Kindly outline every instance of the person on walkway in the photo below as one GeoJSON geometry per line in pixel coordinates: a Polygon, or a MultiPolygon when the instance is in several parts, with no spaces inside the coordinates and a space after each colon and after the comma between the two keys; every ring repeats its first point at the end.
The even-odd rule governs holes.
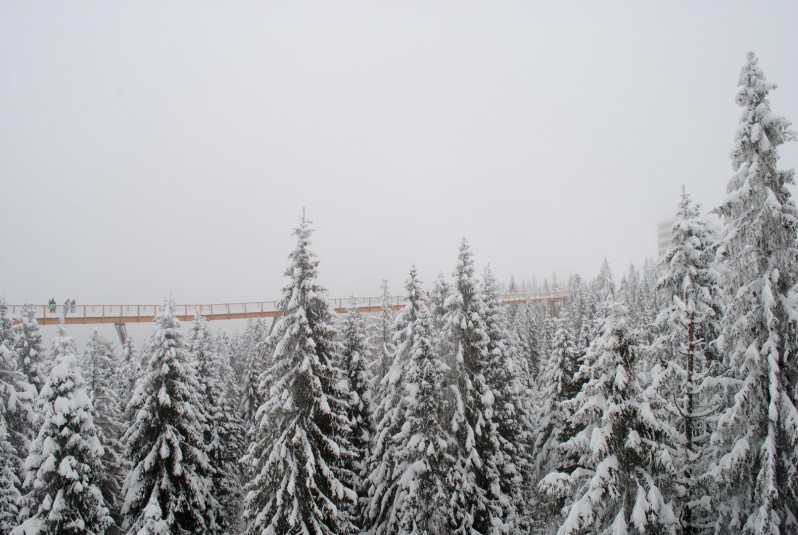
{"type": "Polygon", "coordinates": [[[48,308],[51,313],[54,313],[56,309],[56,302],[54,298],[50,298],[50,299],[48,302],[48,308]]]}
{"type": "Polygon", "coordinates": [[[75,298],[70,301],[70,312],[73,313],[75,312],[75,308],[76,304],[75,298]]]}
{"type": "Polygon", "coordinates": [[[70,305],[70,301],[68,298],[64,303],[64,308],[63,312],[65,316],[69,311],[70,305]]]}

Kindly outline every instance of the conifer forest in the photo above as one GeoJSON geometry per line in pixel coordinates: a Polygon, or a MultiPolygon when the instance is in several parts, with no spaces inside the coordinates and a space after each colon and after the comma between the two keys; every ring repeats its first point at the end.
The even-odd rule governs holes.
{"type": "Polygon", "coordinates": [[[685,190],[674,200],[670,246],[660,258],[615,274],[605,260],[594,278],[547,279],[544,289],[568,292],[564,301],[502,305],[501,294],[541,289],[498,279],[466,241],[452,245],[452,264],[431,281],[408,262],[402,311],[393,311],[388,282],[383,280],[381,311],[336,313],[317,277],[320,266],[312,247],[313,224],[303,216],[294,230],[295,248],[288,253],[278,319],[249,321],[244,332],[227,332],[201,317],[181,323],[168,303],[161,309],[148,340],[127,339],[120,347],[97,332],[80,348],[63,323],[47,348],[31,304],[17,316],[0,300],[0,535],[71,534],[421,535],[604,534],[797,534],[798,524],[798,211],[791,193],[795,172],[780,168],[778,147],[797,138],[789,122],[770,107],[771,84],[750,53],[740,73],[736,96],[741,116],[733,141],[725,201],[703,210],[685,190]]]}

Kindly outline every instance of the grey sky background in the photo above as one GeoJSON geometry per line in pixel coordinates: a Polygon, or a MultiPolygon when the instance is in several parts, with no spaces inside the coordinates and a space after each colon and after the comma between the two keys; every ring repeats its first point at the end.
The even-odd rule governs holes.
{"type": "MultiPolygon", "coordinates": [[[[302,206],[315,223],[314,246],[321,260],[320,277],[332,297],[378,294],[382,277],[398,295],[413,261],[429,286],[439,270],[451,274],[461,237],[469,238],[479,266],[489,262],[500,279],[596,274],[605,255],[619,278],[626,267],[656,253],[656,223],[674,213],[682,183],[707,210],[721,202],[732,170],[728,157],[740,112],[734,101],[739,71],[749,50],[756,51],[768,80],[780,85],[770,98],[774,111],[798,123],[798,2],[492,2],[452,1],[354,2],[5,2],[0,3],[0,180],[2,184],[0,290],[11,303],[72,297],[81,303],[159,303],[171,292],[178,303],[277,300],[302,206]]],[[[796,143],[781,150],[783,168],[798,165],[796,143]]]]}

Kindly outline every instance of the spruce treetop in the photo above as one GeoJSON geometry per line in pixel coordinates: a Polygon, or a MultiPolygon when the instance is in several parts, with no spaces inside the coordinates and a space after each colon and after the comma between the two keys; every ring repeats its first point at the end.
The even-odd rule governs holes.
{"type": "Polygon", "coordinates": [[[316,283],[319,262],[315,254],[310,250],[310,238],[312,234],[311,222],[303,216],[300,225],[292,232],[297,238],[296,248],[289,255],[290,264],[284,274],[290,281],[283,289],[283,298],[279,306],[287,314],[300,308],[310,305],[322,312],[328,307],[319,307],[318,301],[322,300],[326,291],[316,283]]]}
{"type": "Polygon", "coordinates": [[[728,198],[716,211],[726,219],[726,228],[722,251],[732,262],[741,263],[737,269],[755,273],[771,268],[781,269],[781,275],[794,282],[796,272],[784,268],[796,264],[795,236],[798,225],[798,212],[786,186],[794,183],[794,170],[778,170],[778,145],[797,139],[789,121],[771,111],[768,95],[776,86],[766,81],[754,54],[750,52],[740,75],[736,102],[743,108],[731,155],[734,173],[727,187],[728,198]]]}
{"type": "Polygon", "coordinates": [[[78,353],[75,341],[72,337],[67,334],[66,328],[63,321],[58,325],[56,335],[53,339],[52,344],[52,353],[53,361],[57,362],[61,356],[70,356],[77,355],[78,353]]]}
{"type": "MultiPolygon", "coordinates": [[[[768,99],[769,93],[777,88],[776,84],[767,82],[765,77],[758,65],[758,59],[753,52],[748,52],[745,64],[740,73],[738,84],[740,88],[736,96],[736,103],[743,108],[740,124],[731,154],[733,169],[738,172],[745,164],[751,163],[750,158],[753,153],[777,156],[775,152],[777,146],[796,139],[796,132],[790,128],[792,124],[784,118],[772,113],[768,99]]],[[[733,181],[730,186],[738,186],[742,183],[733,181]]],[[[736,175],[737,179],[742,175],[736,175]]]]}
{"type": "Polygon", "coordinates": [[[217,504],[210,494],[212,469],[209,463],[204,442],[205,417],[200,408],[199,385],[190,362],[178,321],[169,302],[156,318],[156,327],[150,339],[147,367],[138,381],[129,406],[135,413],[134,421],[125,436],[128,456],[133,465],[125,481],[123,514],[126,518],[126,526],[130,531],[149,530],[144,532],[212,532],[217,528],[215,519],[217,504]]]}
{"type": "Polygon", "coordinates": [[[731,156],[734,174],[729,182],[727,199],[716,211],[723,216],[724,226],[719,253],[722,282],[728,300],[717,343],[730,374],[722,383],[729,390],[727,405],[718,417],[711,443],[716,448],[714,465],[707,475],[727,494],[723,505],[718,506],[718,529],[734,529],[749,533],[777,533],[794,525],[798,512],[798,477],[794,468],[798,465],[798,411],[795,406],[798,369],[796,362],[798,303],[794,287],[798,276],[798,211],[787,186],[794,183],[794,171],[778,169],[778,146],[797,137],[787,120],[773,113],[767,98],[774,85],[767,82],[753,54],[749,54],[740,76],[737,102],[743,109],[731,156]]]}
{"type": "Polygon", "coordinates": [[[665,291],[672,302],[662,310],[658,323],[664,323],[669,316],[680,311],[691,314],[689,322],[700,323],[706,318],[718,314],[719,305],[713,302],[717,299],[713,294],[717,291],[717,271],[713,265],[717,244],[712,227],[701,216],[699,206],[694,203],[683,187],[676,219],[672,227],[671,238],[672,245],[661,258],[662,274],[657,284],[657,289],[665,291]]]}
{"type": "Polygon", "coordinates": [[[476,372],[476,363],[487,356],[487,350],[488,338],[484,321],[484,305],[475,274],[473,257],[467,242],[464,238],[460,246],[456,268],[453,274],[454,278],[453,290],[446,302],[445,327],[450,333],[453,340],[457,345],[455,349],[458,363],[465,359],[465,366],[476,372]]]}
{"type": "Polygon", "coordinates": [[[315,282],[318,262],[309,248],[311,230],[305,217],[295,231],[297,246],[289,256],[290,264],[285,273],[290,282],[284,289],[280,307],[283,313],[265,345],[271,352],[268,366],[261,376],[261,390],[266,398],[257,413],[255,432],[245,460],[256,473],[247,486],[246,509],[247,533],[270,534],[285,533],[346,534],[355,532],[356,528],[346,507],[356,504],[357,494],[348,484],[353,478],[351,462],[357,457],[351,448],[348,398],[343,388],[346,382],[338,364],[342,348],[338,332],[332,324],[332,309],[325,299],[325,290],[315,282]]]}

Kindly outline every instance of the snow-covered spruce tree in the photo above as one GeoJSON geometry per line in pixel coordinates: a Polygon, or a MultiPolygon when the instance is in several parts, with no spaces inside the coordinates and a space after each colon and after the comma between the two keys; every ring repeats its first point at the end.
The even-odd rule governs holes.
{"type": "Polygon", "coordinates": [[[263,360],[258,355],[253,353],[247,361],[244,368],[243,381],[241,389],[241,395],[238,409],[241,419],[248,430],[252,431],[256,425],[256,414],[263,401],[260,389],[260,375],[264,372],[263,360]]]}
{"type": "Polygon", "coordinates": [[[240,399],[238,383],[240,379],[236,374],[232,366],[232,362],[231,358],[234,350],[234,340],[229,337],[226,332],[219,330],[215,336],[215,344],[218,361],[219,378],[224,388],[224,393],[227,400],[235,406],[240,399]]]}
{"type": "Polygon", "coordinates": [[[373,420],[375,428],[369,461],[369,473],[366,483],[369,490],[369,504],[363,519],[370,533],[385,534],[390,533],[389,527],[394,526],[396,521],[393,504],[396,493],[396,481],[391,477],[394,473],[394,462],[392,437],[398,433],[402,424],[401,420],[400,405],[404,398],[406,380],[404,376],[412,342],[412,329],[421,308],[425,306],[426,295],[422,288],[415,265],[411,268],[406,285],[406,304],[396,317],[392,329],[392,342],[395,348],[390,367],[377,386],[378,395],[373,411],[373,420]]]}
{"type": "Polygon", "coordinates": [[[587,288],[579,274],[574,274],[569,277],[567,285],[568,299],[565,305],[572,322],[573,333],[578,333],[581,329],[581,323],[588,310],[587,294],[587,288]]]}
{"type": "MultiPolygon", "coordinates": [[[[525,361],[524,366],[528,374],[531,366],[528,357],[528,345],[525,345],[526,337],[522,337],[522,332],[525,330],[521,327],[522,319],[523,304],[507,304],[505,308],[506,311],[505,316],[510,336],[511,350],[525,361]]],[[[511,274],[507,289],[507,293],[515,296],[514,299],[520,299],[520,288],[511,274]]],[[[528,386],[530,377],[525,377],[525,385],[528,386]]]]}
{"type": "MultiPolygon", "coordinates": [[[[213,341],[214,353],[214,368],[217,375],[216,379],[219,381],[226,404],[230,406],[236,415],[234,419],[244,435],[241,436],[242,441],[245,434],[244,424],[238,414],[235,402],[236,400],[236,384],[239,378],[235,374],[230,361],[230,342],[223,330],[216,334],[213,341]]],[[[243,449],[240,456],[243,455],[243,449]]]]}
{"type": "Polygon", "coordinates": [[[117,365],[112,344],[95,329],[88,341],[80,362],[81,372],[86,382],[86,388],[99,410],[99,403],[104,403],[115,396],[112,389],[114,371],[117,365]]]}
{"type": "Polygon", "coordinates": [[[124,438],[128,459],[132,465],[123,489],[125,499],[122,513],[125,518],[125,528],[129,534],[217,533],[218,504],[212,494],[212,468],[209,463],[203,438],[206,424],[201,409],[199,386],[180,329],[180,325],[169,302],[156,317],[156,326],[148,344],[147,365],[138,381],[129,406],[136,415],[124,438]]]}
{"type": "Polygon", "coordinates": [[[630,262],[627,272],[623,274],[620,282],[618,286],[617,295],[619,301],[626,305],[629,311],[630,320],[636,325],[638,320],[638,296],[640,281],[640,275],[634,264],[630,262]]]}
{"type": "Polygon", "coordinates": [[[797,137],[787,120],[771,112],[768,95],[775,86],[766,81],[754,55],[750,53],[740,75],[736,100],[743,110],[731,155],[735,172],[727,187],[728,197],[717,210],[725,222],[720,243],[721,284],[729,299],[722,321],[718,347],[729,370],[733,396],[718,419],[712,442],[718,449],[718,457],[710,475],[719,484],[717,530],[760,534],[791,533],[798,531],[798,413],[796,406],[798,375],[796,324],[798,317],[798,297],[795,287],[798,277],[797,210],[788,188],[794,181],[794,171],[778,170],[778,146],[797,137]]]}
{"type": "Polygon", "coordinates": [[[453,355],[445,362],[453,362],[456,370],[456,382],[450,386],[454,390],[455,409],[450,428],[456,436],[459,448],[456,465],[451,473],[454,478],[450,483],[453,494],[450,523],[453,533],[503,533],[507,528],[505,520],[509,499],[502,491],[499,482],[502,474],[496,469],[501,450],[496,422],[492,420],[494,396],[486,381],[484,373],[488,358],[489,338],[485,321],[485,308],[475,275],[472,255],[467,242],[463,240],[460,247],[454,277],[453,291],[446,304],[445,329],[453,355]]]}
{"type": "Polygon", "coordinates": [[[608,314],[608,306],[612,303],[620,301],[616,296],[616,289],[613,275],[607,259],[604,257],[599,273],[594,280],[590,283],[586,301],[587,309],[586,315],[589,319],[589,325],[582,325],[582,334],[584,338],[589,343],[600,335],[599,333],[608,314]]]}
{"type": "Polygon", "coordinates": [[[38,415],[35,409],[35,404],[37,393],[35,386],[28,382],[27,377],[19,370],[16,353],[13,349],[14,345],[14,335],[5,300],[0,297],[0,411],[4,416],[8,434],[8,439],[11,445],[11,456],[16,477],[20,481],[24,480],[24,462],[28,449],[30,441],[35,435],[38,428],[38,415]]]}
{"type": "Polygon", "coordinates": [[[447,485],[449,468],[456,462],[452,454],[456,451],[455,440],[449,431],[447,422],[441,420],[440,415],[446,413],[445,406],[448,401],[441,388],[446,366],[436,352],[431,317],[425,306],[417,307],[414,323],[408,327],[412,338],[407,340],[403,350],[408,352],[408,359],[405,363],[404,382],[405,395],[399,407],[400,431],[391,438],[394,470],[391,479],[395,479],[396,491],[384,533],[442,535],[449,533],[446,505],[449,495],[447,485]]]}
{"type": "MultiPolygon", "coordinates": [[[[219,330],[213,337],[213,344],[214,366],[218,375],[217,378],[221,385],[224,396],[231,405],[235,407],[239,397],[238,392],[238,383],[240,379],[233,367],[231,358],[232,354],[234,341],[228,337],[226,332],[219,330]]],[[[238,421],[243,425],[240,417],[238,421]]],[[[239,411],[236,407],[236,415],[239,411]]]]}
{"type": "Polygon", "coordinates": [[[485,461],[495,464],[492,469],[500,472],[499,483],[502,494],[509,500],[504,504],[507,523],[511,532],[518,531],[521,526],[520,521],[527,518],[523,483],[531,477],[531,448],[532,436],[531,407],[522,382],[524,359],[513,350],[499,291],[499,286],[489,266],[485,268],[481,289],[484,306],[484,320],[488,337],[488,356],[485,368],[485,379],[494,397],[492,418],[495,423],[500,447],[497,455],[485,461]]]}
{"type": "MultiPolygon", "coordinates": [[[[69,336],[62,318],[51,344],[51,355],[54,363],[61,356],[73,356],[78,355],[77,346],[73,337],[69,336]]],[[[84,390],[91,396],[91,393],[86,382],[85,377],[82,372],[82,368],[80,365],[80,359],[78,356],[78,365],[83,381],[84,390]]]]}
{"type": "MultiPolygon", "coordinates": [[[[244,374],[245,360],[242,358],[245,353],[242,348],[244,343],[244,338],[243,334],[236,331],[230,339],[229,342],[229,349],[230,353],[229,358],[231,366],[238,377],[240,377],[244,374]]],[[[248,320],[248,324],[252,321],[248,320]]]]}
{"type": "Polygon", "coordinates": [[[634,265],[630,263],[629,269],[618,288],[618,295],[622,302],[629,308],[630,318],[639,338],[640,343],[649,344],[653,342],[655,335],[654,323],[659,309],[655,308],[652,299],[652,288],[648,288],[648,281],[634,265]]]}
{"type": "Polygon", "coordinates": [[[394,347],[392,341],[392,329],[395,315],[392,309],[393,299],[390,293],[387,280],[383,279],[381,285],[381,311],[372,318],[368,327],[368,345],[375,363],[373,377],[378,385],[392,364],[394,347]]]}
{"type": "Polygon", "coordinates": [[[0,295],[0,344],[4,345],[9,352],[13,346],[13,341],[14,337],[13,332],[13,324],[9,315],[8,308],[5,297],[0,295]]]}
{"type": "Polygon", "coordinates": [[[210,459],[215,468],[224,474],[226,486],[237,482],[237,487],[221,493],[219,500],[223,514],[227,521],[231,531],[239,534],[243,529],[243,487],[247,479],[240,461],[246,450],[246,444],[247,434],[244,425],[232,400],[231,395],[235,391],[230,387],[235,381],[235,377],[227,355],[221,352],[217,344],[216,359],[214,366],[223,390],[220,404],[221,411],[224,416],[224,426],[214,431],[218,434],[220,443],[226,446],[219,457],[210,459]]]}
{"type": "Polygon", "coordinates": [[[571,418],[571,403],[581,389],[581,382],[576,379],[582,355],[577,347],[570,319],[565,307],[562,316],[553,321],[554,329],[551,345],[551,352],[540,374],[539,387],[532,397],[536,404],[532,412],[536,421],[535,440],[532,450],[534,454],[534,480],[535,488],[531,491],[530,506],[534,513],[534,523],[541,532],[546,532],[556,525],[559,511],[565,502],[565,497],[549,496],[537,487],[537,483],[550,472],[569,472],[577,466],[578,455],[567,455],[559,446],[573,437],[578,429],[571,418]]]}
{"type": "Polygon", "coordinates": [[[449,499],[446,485],[449,479],[446,474],[455,461],[451,456],[454,440],[448,430],[448,424],[439,418],[445,413],[446,395],[442,388],[446,366],[436,353],[430,315],[426,308],[426,298],[414,265],[406,283],[407,303],[397,317],[394,327],[395,354],[392,367],[383,379],[386,395],[377,411],[378,417],[369,476],[370,500],[366,518],[368,533],[378,535],[401,533],[448,533],[446,514],[449,499]]]}
{"type": "Polygon", "coordinates": [[[267,332],[264,322],[259,321],[249,321],[238,348],[238,356],[235,360],[233,367],[242,366],[243,383],[241,389],[239,404],[239,413],[247,429],[252,431],[256,425],[256,412],[264,401],[260,386],[260,377],[267,365],[266,360],[266,342],[267,332]]]}
{"type": "Polygon", "coordinates": [[[668,491],[658,486],[656,476],[672,469],[668,452],[661,442],[664,434],[647,403],[641,401],[641,390],[636,378],[634,367],[636,348],[632,339],[626,306],[614,304],[603,307],[609,314],[604,321],[600,336],[590,347],[578,374],[586,380],[571,407],[573,422],[582,429],[561,446],[565,454],[578,456],[578,464],[570,473],[554,472],[547,475],[540,483],[542,490],[568,500],[558,535],[590,533],[628,533],[633,527],[642,533],[674,533],[678,521],[668,500],[668,491]]]}
{"type": "MultiPolygon", "coordinates": [[[[550,315],[554,317],[559,317],[561,310],[562,305],[560,301],[551,301],[546,305],[550,315]]],[[[551,292],[559,292],[561,289],[559,281],[556,272],[553,272],[551,278],[552,276],[552,281],[550,289],[551,292]]]]}
{"type": "MultiPolygon", "coordinates": [[[[433,284],[432,290],[427,297],[433,328],[433,332],[437,354],[442,358],[447,368],[443,381],[444,385],[454,385],[457,381],[457,367],[454,361],[455,355],[450,345],[450,340],[445,328],[446,303],[451,294],[451,285],[447,282],[443,273],[439,272],[433,284]]],[[[455,396],[455,389],[446,388],[447,403],[444,404],[447,412],[440,416],[442,420],[451,421],[456,407],[455,396]]]]}
{"type": "Polygon", "coordinates": [[[537,341],[537,349],[538,353],[541,357],[541,364],[552,351],[552,343],[557,324],[556,317],[551,315],[548,307],[539,307],[539,312],[537,320],[538,324],[537,331],[539,335],[537,341]]]}
{"type": "Polygon", "coordinates": [[[440,272],[436,278],[431,292],[429,297],[430,305],[430,311],[432,322],[434,332],[440,332],[444,330],[445,323],[444,318],[446,311],[446,302],[451,293],[451,285],[446,281],[444,273],[440,272]]]}
{"type": "MultiPolygon", "coordinates": [[[[54,364],[39,394],[38,403],[42,423],[37,436],[32,443],[25,464],[27,473],[23,487],[30,491],[24,496],[20,518],[24,521],[12,531],[15,535],[56,534],[102,534],[113,524],[100,488],[104,468],[101,459],[103,451],[94,422],[94,409],[77,366],[77,357],[73,341],[61,340],[59,347],[66,352],[56,354],[54,364]]],[[[61,325],[59,338],[67,338],[61,325]]]]}
{"type": "Polygon", "coordinates": [[[703,451],[707,443],[706,415],[719,405],[711,396],[709,385],[712,379],[710,343],[716,339],[721,307],[718,300],[717,274],[712,265],[714,258],[716,241],[710,226],[701,216],[698,208],[683,189],[678,212],[671,233],[671,246],[661,259],[663,274],[657,288],[672,295],[671,304],[660,312],[656,320],[657,337],[652,346],[657,361],[651,369],[652,385],[650,398],[658,399],[659,413],[664,421],[671,420],[673,427],[665,427],[672,435],[668,441],[675,445],[674,464],[680,489],[676,503],[683,534],[700,533],[700,526],[707,525],[708,520],[701,504],[708,500],[706,490],[699,482],[706,469],[703,451]]]}
{"type": "Polygon", "coordinates": [[[371,418],[371,399],[372,377],[367,351],[364,322],[362,316],[357,310],[353,299],[341,325],[342,349],[340,365],[348,379],[349,405],[349,418],[352,426],[351,437],[352,449],[357,456],[353,467],[354,477],[352,487],[358,494],[358,508],[352,511],[359,517],[367,505],[367,488],[364,480],[368,475],[368,459],[374,428],[371,418]]]}
{"type": "Polygon", "coordinates": [[[248,362],[259,354],[262,344],[266,339],[269,333],[265,320],[261,319],[256,320],[248,320],[244,332],[239,336],[236,344],[234,344],[234,350],[231,356],[231,365],[238,375],[243,374],[248,362]]]}
{"type": "Polygon", "coordinates": [[[12,322],[8,314],[8,308],[4,297],[0,296],[0,535],[8,535],[17,524],[19,509],[21,481],[18,475],[24,475],[24,458],[20,458],[19,451],[11,442],[13,433],[17,443],[27,451],[28,422],[34,421],[35,415],[31,402],[35,396],[35,388],[26,382],[24,375],[16,370],[16,359],[12,350],[13,344],[12,322]],[[11,418],[22,430],[15,433],[8,425],[7,418],[11,418]]]}
{"type": "Polygon", "coordinates": [[[141,359],[135,348],[133,340],[131,336],[127,336],[123,344],[121,356],[114,371],[113,378],[113,386],[120,413],[124,421],[129,422],[132,418],[132,414],[128,412],[127,407],[132,397],[135,388],[136,382],[142,371],[140,363],[141,359]]]}
{"type": "Polygon", "coordinates": [[[582,386],[577,377],[580,365],[580,356],[577,349],[570,319],[566,311],[561,317],[554,320],[555,329],[551,344],[552,349],[541,377],[539,403],[536,411],[539,416],[535,447],[536,465],[541,478],[551,471],[570,471],[575,468],[576,459],[564,456],[558,445],[567,441],[576,434],[567,403],[576,397],[582,386]]]}
{"type": "MultiPolygon", "coordinates": [[[[264,395],[268,392],[269,385],[261,383],[261,375],[267,367],[267,355],[261,352],[267,348],[258,349],[256,342],[260,329],[256,327],[257,323],[250,321],[243,335],[238,338],[233,354],[244,355],[239,360],[239,364],[243,364],[243,372],[235,388],[237,395],[237,413],[244,432],[243,445],[245,453],[252,441],[258,426],[257,412],[264,400],[264,395]]],[[[254,478],[258,469],[257,463],[241,463],[243,481],[247,482],[254,478]]],[[[260,340],[261,347],[266,341],[260,340]]]]}
{"type": "Polygon", "coordinates": [[[202,405],[197,408],[204,413],[205,422],[203,437],[208,458],[211,465],[212,494],[222,507],[216,519],[219,532],[228,533],[238,526],[240,515],[241,487],[242,481],[238,460],[243,453],[243,428],[231,404],[225,395],[219,365],[220,357],[215,348],[215,342],[204,317],[197,315],[189,330],[187,343],[192,365],[195,370],[199,387],[199,399],[202,405]]]}
{"type": "Polygon", "coordinates": [[[11,531],[17,524],[21,496],[19,490],[20,482],[14,469],[17,462],[16,453],[8,439],[8,434],[4,416],[5,411],[0,409],[0,535],[9,535],[11,531]]]}
{"type": "MultiPolygon", "coordinates": [[[[516,321],[516,317],[520,309],[519,304],[514,304],[510,305],[507,305],[506,311],[506,316],[508,325],[512,325],[516,321]]],[[[513,275],[511,275],[506,291],[506,293],[510,295],[514,295],[514,300],[520,299],[518,295],[516,295],[520,293],[519,287],[513,275]]]]}
{"type": "MultiPolygon", "coordinates": [[[[100,440],[104,444],[105,454],[103,460],[105,468],[101,488],[104,497],[111,510],[116,525],[121,523],[121,491],[128,469],[121,440],[126,428],[124,417],[114,385],[117,364],[112,344],[95,329],[89,339],[82,355],[79,359],[79,364],[86,389],[95,410],[95,424],[98,429],[100,440]]],[[[64,330],[53,340],[53,359],[59,353],[69,351],[66,347],[58,348],[59,340],[71,341],[71,337],[66,337],[64,330]]]]}
{"type": "Polygon", "coordinates": [[[522,305],[510,305],[511,309],[517,307],[518,309],[511,317],[510,329],[513,342],[515,348],[526,361],[526,368],[528,371],[528,382],[530,387],[532,387],[539,374],[541,356],[539,352],[539,337],[534,314],[534,306],[529,300],[522,305]]]}
{"type": "Polygon", "coordinates": [[[593,339],[597,338],[601,325],[601,318],[599,317],[600,307],[599,299],[598,295],[595,291],[595,287],[591,284],[586,290],[585,297],[585,305],[580,324],[580,330],[576,331],[577,339],[577,346],[585,350],[589,346],[593,339]]]}
{"type": "Polygon", "coordinates": [[[262,384],[267,385],[266,399],[257,412],[256,429],[244,462],[254,466],[256,476],[246,485],[245,514],[247,534],[346,534],[358,532],[348,508],[357,500],[356,492],[345,484],[352,479],[352,467],[356,457],[349,440],[348,394],[343,388],[344,374],[336,364],[340,359],[341,346],[332,323],[333,312],[325,297],[326,291],[316,282],[318,261],[310,249],[310,222],[304,218],[295,232],[298,245],[289,257],[291,262],[285,274],[291,282],[284,288],[280,308],[283,313],[266,345],[274,347],[267,370],[262,374],[262,384]]]}
{"type": "Polygon", "coordinates": [[[31,304],[24,304],[19,323],[13,326],[13,348],[17,361],[17,368],[27,377],[27,382],[33,385],[39,393],[45,381],[45,376],[42,368],[46,365],[45,356],[43,352],[42,339],[37,320],[35,318],[35,307],[31,304]]]}
{"type": "Polygon", "coordinates": [[[592,283],[592,291],[596,299],[596,303],[600,309],[606,309],[609,303],[616,302],[616,289],[611,269],[606,258],[604,258],[599,273],[592,283]]]}
{"type": "MultiPolygon", "coordinates": [[[[639,303],[648,325],[653,325],[656,319],[658,312],[670,304],[670,300],[661,298],[666,292],[657,289],[657,284],[661,275],[660,270],[660,266],[649,257],[647,257],[644,262],[641,274],[639,293],[639,303]]],[[[650,328],[648,335],[653,335],[654,331],[650,328]]]]}
{"type": "MultiPolygon", "coordinates": [[[[123,342],[121,356],[114,371],[112,379],[112,386],[117,406],[116,411],[120,422],[125,429],[129,428],[136,416],[135,412],[129,405],[133,395],[137,381],[142,372],[141,355],[136,349],[131,336],[127,336],[123,342]]],[[[125,470],[115,472],[122,474],[119,490],[115,502],[111,504],[111,511],[119,530],[124,523],[124,519],[121,515],[121,510],[124,499],[121,491],[124,486],[124,480],[130,468],[130,464],[126,456],[126,448],[122,434],[116,440],[118,459],[122,463],[116,465],[125,470]]],[[[107,469],[105,477],[114,477],[114,473],[107,469]]]]}

